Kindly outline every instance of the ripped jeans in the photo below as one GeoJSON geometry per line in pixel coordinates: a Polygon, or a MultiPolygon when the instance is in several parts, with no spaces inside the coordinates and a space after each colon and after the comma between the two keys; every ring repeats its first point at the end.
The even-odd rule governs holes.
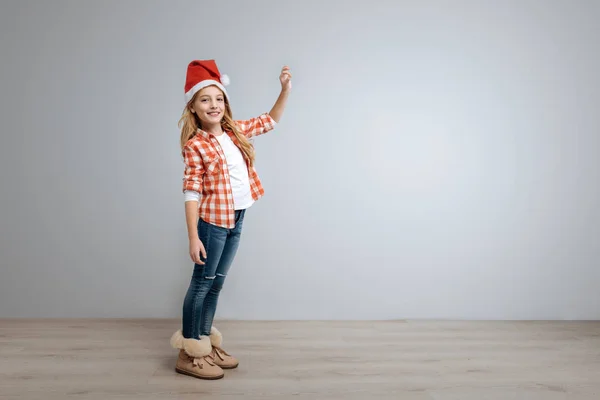
{"type": "Polygon", "coordinates": [[[182,322],[182,334],[184,338],[192,338],[197,339],[201,336],[209,336],[217,306],[219,295],[238,248],[240,239],[245,210],[235,210],[235,226],[232,230],[216,226],[199,219],[198,224],[198,231],[199,237],[205,248],[207,257],[204,265],[194,264],[194,269],[189,288],[184,300],[182,322]]]}

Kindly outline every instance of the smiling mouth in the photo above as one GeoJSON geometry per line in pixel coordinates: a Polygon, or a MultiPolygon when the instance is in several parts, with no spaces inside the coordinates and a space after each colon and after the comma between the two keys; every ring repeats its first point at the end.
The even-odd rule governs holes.
{"type": "Polygon", "coordinates": [[[211,112],[207,113],[209,116],[213,116],[213,117],[221,115],[220,114],[220,112],[211,112]]]}

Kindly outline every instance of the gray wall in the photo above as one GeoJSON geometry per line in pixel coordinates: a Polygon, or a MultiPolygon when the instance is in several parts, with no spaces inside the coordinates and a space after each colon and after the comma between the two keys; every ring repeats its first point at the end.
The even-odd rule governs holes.
{"type": "Polygon", "coordinates": [[[256,140],[258,168],[267,193],[247,214],[241,247],[222,294],[217,317],[237,319],[384,319],[407,318],[513,319],[600,319],[599,264],[600,106],[600,3],[591,1],[435,1],[302,2],[251,1],[2,2],[0,17],[2,63],[0,174],[2,187],[1,226],[0,317],[178,317],[192,271],[185,228],[177,121],[182,110],[185,67],[192,59],[215,58],[229,78],[235,118],[246,118],[269,110],[279,92],[278,73],[284,63],[293,67],[293,90],[284,119],[277,130],[256,140]]]}

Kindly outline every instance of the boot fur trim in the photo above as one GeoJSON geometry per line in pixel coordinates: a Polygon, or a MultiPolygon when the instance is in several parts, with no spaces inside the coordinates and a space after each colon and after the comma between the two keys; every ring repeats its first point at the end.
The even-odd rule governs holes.
{"type": "Polygon", "coordinates": [[[222,335],[213,325],[211,328],[210,339],[212,346],[217,347],[221,347],[222,345],[223,340],[222,335]]]}
{"type": "Polygon", "coordinates": [[[201,336],[199,340],[195,339],[188,339],[183,337],[181,330],[177,330],[172,336],[170,340],[170,343],[173,348],[179,349],[183,349],[188,355],[192,357],[199,358],[209,355],[212,351],[212,347],[208,336],[201,336]]]}

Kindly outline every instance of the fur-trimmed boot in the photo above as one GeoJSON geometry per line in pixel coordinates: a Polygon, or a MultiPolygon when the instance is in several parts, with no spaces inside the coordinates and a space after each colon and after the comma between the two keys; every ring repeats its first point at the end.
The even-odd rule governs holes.
{"type": "Polygon", "coordinates": [[[187,339],[183,337],[181,330],[177,330],[172,336],[170,342],[172,347],[180,350],[175,369],[178,373],[191,376],[202,379],[219,379],[224,377],[224,373],[221,367],[219,367],[211,354],[213,350],[211,344],[210,338],[206,336],[200,337],[200,339],[187,339]]]}
{"type": "Polygon", "coordinates": [[[210,339],[212,347],[212,351],[210,354],[213,359],[215,363],[223,369],[234,369],[239,365],[239,361],[235,358],[223,350],[221,346],[223,341],[221,333],[213,326],[211,328],[210,339]]]}

